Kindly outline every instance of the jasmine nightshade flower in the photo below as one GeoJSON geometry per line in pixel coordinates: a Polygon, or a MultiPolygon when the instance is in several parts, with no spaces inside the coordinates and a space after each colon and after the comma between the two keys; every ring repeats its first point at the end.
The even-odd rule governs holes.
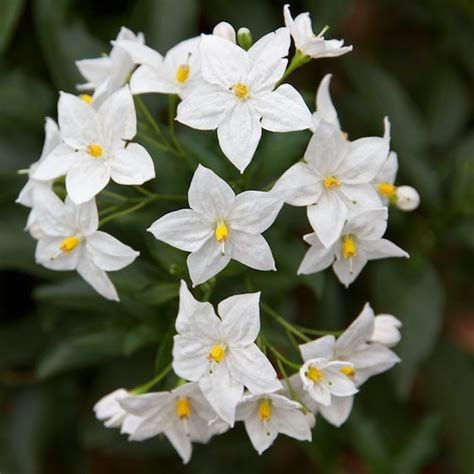
{"type": "Polygon", "coordinates": [[[182,250],[190,252],[187,261],[190,276],[194,286],[204,282],[218,273],[233,259],[257,270],[275,270],[275,263],[269,246],[261,234],[273,223],[283,203],[279,197],[269,192],[247,191],[236,196],[228,184],[217,176],[214,172],[200,165],[193,176],[188,193],[188,199],[191,209],[185,209],[172,212],[155,221],[148,230],[158,239],[182,250]]]}
{"type": "MultiPolygon", "coordinates": [[[[329,335],[299,346],[304,360],[312,360],[322,358],[333,361],[338,361],[339,373],[357,387],[361,386],[368,378],[386,371],[400,361],[397,355],[383,344],[372,342],[374,335],[376,318],[372,309],[367,302],[360,314],[339,338],[329,335]]],[[[338,426],[345,422],[351,411],[353,404],[353,396],[338,397],[332,397],[330,405],[325,405],[315,398],[317,404],[307,405],[313,410],[317,410],[331,423],[338,426]]],[[[294,388],[298,390],[298,385],[293,384],[294,388]]],[[[308,399],[302,399],[305,403],[308,399]]],[[[294,382],[294,378],[289,379],[294,382]]]]}
{"type": "Polygon", "coordinates": [[[382,238],[386,230],[388,214],[387,209],[385,207],[362,212],[351,218],[345,223],[340,236],[336,242],[327,248],[322,244],[316,233],[304,235],[304,240],[311,245],[299,267],[298,274],[311,274],[323,270],[332,264],[338,279],[347,287],[355,280],[369,260],[393,257],[410,257],[407,253],[391,242],[382,238]]]}
{"type": "Polygon", "coordinates": [[[257,395],[248,394],[244,396],[242,400],[237,407],[236,416],[236,421],[244,421],[246,430],[253,446],[260,455],[272,445],[279,433],[281,433],[301,441],[311,441],[312,438],[311,431],[308,421],[302,410],[301,404],[295,402],[280,394],[272,393],[271,394],[257,395]]]}
{"type": "Polygon", "coordinates": [[[308,218],[321,243],[328,248],[339,238],[346,219],[350,216],[363,210],[381,206],[381,200],[371,184],[387,156],[389,148],[389,137],[367,137],[350,142],[345,140],[339,129],[333,125],[322,121],[311,139],[304,156],[304,162],[300,162],[289,168],[275,184],[273,192],[277,193],[289,204],[297,206],[308,206],[307,210],[308,218]]]}
{"type": "Polygon", "coordinates": [[[275,371],[269,361],[254,342],[260,330],[259,305],[260,293],[245,294],[232,296],[220,302],[217,309],[219,318],[210,304],[196,301],[182,280],[180,291],[180,304],[176,324],[177,334],[174,338],[173,355],[173,369],[177,375],[189,381],[198,382],[204,396],[219,416],[230,425],[234,425],[236,407],[242,397],[245,386],[254,396],[271,393],[282,388],[275,371]]]}
{"type": "MultiPolygon", "coordinates": [[[[98,58],[90,59],[85,59],[76,61],[76,65],[87,82],[76,87],[80,90],[95,90],[91,99],[86,95],[87,100],[91,100],[95,107],[99,105],[113,93],[123,86],[128,80],[129,76],[135,66],[128,53],[119,46],[114,44],[109,54],[98,58]]],[[[122,27],[115,41],[120,41],[125,40],[133,43],[140,44],[144,44],[144,37],[142,33],[135,34],[129,29],[122,27]]]]}
{"type": "Polygon", "coordinates": [[[353,50],[353,46],[343,46],[344,40],[326,40],[323,35],[326,30],[325,28],[318,36],[313,33],[310,16],[308,12],[299,14],[294,20],[290,14],[289,5],[284,5],[284,12],[285,24],[289,29],[294,41],[296,49],[304,55],[312,58],[333,57],[340,56],[353,50]]]}
{"type": "Polygon", "coordinates": [[[164,58],[156,51],[143,44],[130,41],[118,41],[114,43],[128,53],[135,64],[140,65],[131,77],[130,86],[133,94],[151,93],[176,94],[183,98],[188,94],[190,90],[202,81],[198,46],[201,38],[196,37],[181,42],[168,51],[164,58]]]}
{"type": "Polygon", "coordinates": [[[370,339],[370,342],[379,343],[387,347],[393,347],[401,340],[401,336],[399,328],[403,325],[400,321],[392,315],[386,314],[376,315],[374,321],[374,330],[370,339]]]}
{"type": "Polygon", "coordinates": [[[219,419],[217,415],[202,394],[197,383],[186,383],[171,391],[149,393],[120,399],[120,404],[125,413],[133,417],[129,427],[124,425],[130,441],[142,441],[162,433],[167,437],[182,459],[184,464],[188,463],[192,454],[192,442],[207,443],[213,435],[224,433],[229,428],[228,424],[219,419]]]}
{"type": "Polygon", "coordinates": [[[31,176],[38,180],[51,180],[66,174],[66,189],[72,201],[78,205],[88,201],[101,191],[111,179],[120,184],[140,184],[155,177],[153,161],[144,147],[135,143],[128,143],[136,134],[136,118],[132,95],[127,86],[114,93],[96,111],[90,104],[71,94],[61,93],[58,105],[58,118],[61,137],[64,143],[57,145],[38,165],[31,176]]]}
{"type": "Polygon", "coordinates": [[[40,202],[35,209],[38,213],[38,222],[41,227],[41,234],[38,241],[35,254],[36,262],[49,269],[60,271],[76,270],[83,279],[105,298],[112,300],[119,301],[118,295],[106,272],[119,270],[127,266],[140,254],[110,235],[98,230],[98,217],[95,199],[77,206],[67,196],[65,204],[56,197],[40,202]]]}
{"type": "Polygon", "coordinates": [[[216,129],[220,146],[225,155],[242,173],[253,157],[261,136],[262,128],[274,132],[286,132],[306,129],[312,126],[311,115],[300,94],[290,85],[284,84],[274,90],[275,86],[284,73],[288,61],[284,58],[288,53],[290,41],[288,30],[283,27],[275,32],[269,33],[258,41],[247,51],[227,40],[213,35],[203,35],[200,43],[201,63],[201,70],[204,82],[194,89],[178,106],[177,120],[195,129],[206,130],[216,129]]]}

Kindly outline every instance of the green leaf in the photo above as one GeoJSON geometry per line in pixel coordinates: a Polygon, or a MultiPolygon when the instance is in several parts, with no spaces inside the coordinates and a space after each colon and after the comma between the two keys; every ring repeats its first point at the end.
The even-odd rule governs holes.
{"type": "Polygon", "coordinates": [[[6,48],[14,32],[22,11],[24,4],[24,0],[2,0],[0,20],[0,54],[2,54],[6,48]]]}

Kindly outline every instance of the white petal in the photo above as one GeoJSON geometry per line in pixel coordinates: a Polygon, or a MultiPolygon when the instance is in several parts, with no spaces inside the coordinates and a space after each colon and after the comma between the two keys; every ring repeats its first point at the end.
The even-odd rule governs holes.
{"type": "Polygon", "coordinates": [[[343,40],[326,40],[322,37],[314,37],[308,39],[301,47],[301,51],[305,54],[314,58],[333,57],[337,57],[352,51],[353,47],[351,46],[343,46],[343,40]]]}
{"type": "Polygon", "coordinates": [[[75,62],[75,63],[81,74],[89,83],[78,88],[82,89],[93,89],[101,83],[110,75],[113,66],[110,57],[101,57],[99,58],[79,60],[75,62]]]}
{"type": "Polygon", "coordinates": [[[352,410],[354,400],[354,396],[339,397],[335,396],[331,398],[331,404],[328,406],[321,405],[319,408],[320,413],[329,423],[339,428],[348,418],[352,410]]]}
{"type": "Polygon", "coordinates": [[[323,120],[334,125],[339,129],[341,128],[337,113],[331,98],[329,90],[330,82],[333,74],[326,74],[321,81],[320,85],[319,85],[316,97],[316,114],[319,120],[323,120]]]}
{"type": "Polygon", "coordinates": [[[211,348],[207,342],[197,339],[194,335],[190,337],[181,335],[175,335],[173,349],[172,353],[173,357],[173,371],[180,377],[192,381],[199,381],[208,372],[209,362],[207,357],[211,348]]]}
{"type": "Polygon", "coordinates": [[[370,183],[360,184],[350,184],[342,183],[340,190],[341,194],[345,200],[348,208],[349,216],[357,215],[364,211],[376,208],[380,208],[382,204],[380,197],[373,187],[370,183]]]}
{"type": "Polygon", "coordinates": [[[114,237],[102,231],[97,231],[88,237],[86,241],[86,246],[91,255],[94,262],[98,267],[105,271],[114,271],[122,269],[132,263],[138,256],[139,252],[135,251],[129,246],[124,244],[114,237]]]}
{"type": "Polygon", "coordinates": [[[75,228],[79,230],[82,235],[87,236],[97,231],[99,222],[97,206],[94,198],[80,205],[75,205],[70,198],[66,195],[65,204],[65,211],[71,215],[74,223],[75,228]]]}
{"type": "Polygon", "coordinates": [[[76,204],[81,204],[92,199],[95,196],[107,185],[110,179],[110,170],[103,159],[90,157],[87,159],[82,159],[77,163],[71,167],[66,177],[66,189],[72,201],[76,204]]]}
{"type": "Polygon", "coordinates": [[[387,223],[388,213],[387,208],[383,207],[382,208],[374,209],[362,212],[356,215],[349,220],[344,229],[344,232],[354,234],[361,240],[368,240],[372,241],[380,239],[385,232],[387,227],[387,223]]]}
{"type": "Polygon", "coordinates": [[[221,334],[224,340],[232,344],[248,345],[254,342],[257,337],[260,330],[260,314],[259,310],[260,292],[255,293],[243,294],[229,297],[221,301],[218,306],[218,313],[223,321],[221,328],[221,334]]]}
{"type": "Polygon", "coordinates": [[[32,178],[44,181],[54,179],[58,177],[66,175],[66,174],[77,159],[77,154],[74,149],[65,144],[60,144],[55,148],[39,162],[31,176],[32,178]]]}
{"type": "Polygon", "coordinates": [[[344,366],[346,366],[344,362],[340,362],[331,362],[330,366],[326,369],[325,374],[325,381],[328,385],[329,390],[333,395],[340,396],[349,396],[354,394],[358,391],[354,384],[354,382],[345,375],[339,371],[344,366]]]}
{"type": "Polygon", "coordinates": [[[245,427],[250,440],[254,448],[260,455],[273,444],[278,435],[278,431],[272,422],[266,423],[266,424],[260,420],[257,413],[256,413],[245,420],[245,427]]]}
{"type": "Polygon", "coordinates": [[[148,64],[144,64],[137,69],[133,74],[130,81],[130,87],[133,94],[154,93],[175,94],[179,92],[178,86],[172,82],[167,70],[161,65],[156,68],[152,67],[148,64]]]}
{"type": "Polygon", "coordinates": [[[311,430],[306,417],[301,410],[294,407],[282,408],[278,407],[275,411],[274,417],[274,421],[278,428],[279,432],[300,441],[311,441],[312,437],[311,430]]]}
{"type": "Polygon", "coordinates": [[[356,350],[367,343],[370,339],[374,330],[374,312],[369,303],[366,303],[360,314],[357,317],[338,339],[336,345],[337,357],[343,359],[347,356],[348,357],[356,350]]]}
{"type": "Polygon", "coordinates": [[[322,192],[317,204],[307,207],[307,214],[311,225],[323,245],[328,248],[340,237],[347,215],[347,207],[337,193],[333,190],[326,190],[322,192]]]}
{"type": "Polygon", "coordinates": [[[79,261],[76,269],[80,276],[102,296],[107,299],[115,301],[120,301],[116,290],[113,284],[107,275],[105,271],[101,270],[92,260],[91,258],[86,255],[79,261]]]}
{"type": "Polygon", "coordinates": [[[220,124],[217,131],[219,144],[223,152],[226,156],[237,168],[242,173],[251,161],[253,157],[261,137],[262,130],[261,129],[260,118],[248,101],[237,103],[229,115],[226,116],[220,124]]]}
{"type": "Polygon", "coordinates": [[[135,184],[141,184],[155,177],[155,172],[153,160],[145,148],[141,145],[134,143],[129,143],[126,148],[116,150],[113,158],[108,161],[110,168],[111,178],[117,183],[126,185],[135,184]]]}
{"type": "Polygon", "coordinates": [[[334,259],[334,252],[332,248],[327,249],[322,245],[312,245],[308,250],[305,255],[298,269],[297,274],[310,274],[318,272],[323,270],[329,267],[333,263],[334,259]]]}
{"type": "Polygon", "coordinates": [[[229,216],[232,228],[254,234],[258,234],[263,232],[270,227],[276,218],[283,204],[280,196],[270,192],[250,191],[246,191],[237,195],[232,206],[229,216]]]}
{"type": "Polygon", "coordinates": [[[329,406],[331,402],[331,394],[327,387],[321,384],[313,383],[313,384],[305,386],[305,390],[307,390],[311,398],[319,404],[326,406],[329,406]]]}
{"type": "Polygon", "coordinates": [[[330,359],[334,358],[335,354],[336,341],[334,336],[330,335],[326,335],[315,340],[304,344],[299,345],[299,346],[303,360],[306,361],[317,358],[325,358],[330,359]]]}
{"type": "Polygon", "coordinates": [[[119,47],[128,53],[130,57],[135,64],[147,64],[152,66],[157,67],[161,64],[163,58],[158,52],[151,48],[143,44],[139,43],[135,41],[127,40],[121,40],[117,41],[113,41],[112,44],[119,47]]]}
{"type": "Polygon", "coordinates": [[[279,179],[273,187],[272,192],[279,195],[286,203],[296,206],[305,206],[316,203],[321,194],[322,190],[321,180],[306,163],[296,163],[287,170],[279,179]]]}
{"type": "Polygon", "coordinates": [[[388,155],[387,159],[383,164],[379,172],[374,181],[376,183],[385,182],[393,184],[395,180],[398,170],[398,158],[395,152],[391,151],[388,155]]]}
{"type": "Polygon", "coordinates": [[[367,258],[361,254],[360,248],[357,255],[351,259],[339,258],[335,261],[333,265],[333,269],[340,282],[346,286],[346,288],[356,279],[361,272],[365,266],[367,262],[367,258]]]}
{"type": "Polygon", "coordinates": [[[408,258],[409,254],[399,247],[390,241],[386,239],[378,239],[380,240],[372,241],[364,246],[365,253],[368,259],[372,260],[393,257],[404,257],[408,258]]]}
{"type": "Polygon", "coordinates": [[[58,271],[62,271],[75,270],[81,257],[82,251],[80,245],[67,254],[61,252],[60,247],[65,237],[56,237],[42,236],[37,244],[35,252],[35,260],[46,268],[58,271]]]}
{"type": "Polygon", "coordinates": [[[288,84],[283,84],[274,91],[255,98],[252,102],[258,113],[262,116],[261,125],[265,130],[276,132],[286,132],[309,129],[312,125],[312,116],[302,97],[294,87],[288,84]]]}
{"type": "Polygon", "coordinates": [[[127,392],[127,397],[120,397],[120,401],[119,403],[123,410],[133,415],[142,417],[149,416],[163,408],[170,401],[170,392],[151,392],[146,394],[136,395],[132,395],[127,392]]]}
{"type": "Polygon", "coordinates": [[[261,234],[250,234],[242,231],[232,230],[229,235],[229,238],[226,244],[226,250],[232,259],[239,261],[241,263],[257,270],[265,271],[276,270],[275,263],[271,250],[267,242],[261,234]]]}
{"type": "Polygon", "coordinates": [[[392,347],[396,345],[401,340],[401,336],[399,328],[403,325],[400,321],[392,315],[386,314],[376,315],[374,322],[374,331],[371,337],[370,341],[372,342],[379,343],[388,347],[392,347]]]}
{"type": "Polygon", "coordinates": [[[216,36],[218,36],[229,41],[233,43],[236,43],[236,33],[234,28],[228,23],[224,21],[223,21],[219,23],[213,28],[212,34],[216,36]]]}
{"type": "Polygon", "coordinates": [[[191,457],[192,453],[192,444],[190,440],[186,435],[185,429],[180,429],[175,424],[166,429],[164,433],[177,452],[181,458],[184,465],[188,463],[191,457]]]}
{"type": "Polygon", "coordinates": [[[190,209],[184,209],[168,213],[153,223],[147,230],[153,234],[155,238],[184,251],[193,252],[199,249],[207,240],[213,236],[213,230],[210,224],[206,218],[198,212],[190,209]]]}

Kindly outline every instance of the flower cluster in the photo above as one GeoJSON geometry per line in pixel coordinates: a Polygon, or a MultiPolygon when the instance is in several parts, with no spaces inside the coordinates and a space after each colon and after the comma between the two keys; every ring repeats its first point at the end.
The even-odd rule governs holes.
{"type": "MultiPolygon", "coordinates": [[[[31,209],[25,229],[37,240],[36,261],[50,270],[74,270],[103,297],[118,301],[118,294],[107,273],[129,266],[140,253],[99,229],[104,223],[135,211],[156,200],[180,197],[159,194],[140,185],[156,177],[153,159],[139,142],[135,104],[139,104],[153,122],[159,145],[181,156],[185,153],[174,132],[174,120],[170,121],[168,141],[139,96],[146,93],[170,94],[170,118],[197,130],[215,130],[223,155],[243,174],[256,153],[263,130],[280,133],[305,130],[312,134],[303,157],[281,175],[270,190],[242,190],[238,192],[212,170],[196,162],[188,192],[188,207],[162,215],[147,229],[155,238],[189,254],[186,262],[192,287],[215,280],[232,259],[259,271],[277,271],[272,251],[262,234],[273,224],[284,204],[306,207],[311,232],[303,237],[310,246],[296,273],[309,275],[332,266],[341,283],[348,287],[357,277],[368,260],[409,255],[384,237],[390,205],[409,212],[419,205],[419,195],[412,187],[394,185],[398,166],[396,153],[390,150],[390,122],[386,117],[384,135],[350,140],[343,131],[329,92],[331,75],[324,76],[316,94],[316,109],[312,114],[298,90],[284,81],[292,72],[314,58],[341,56],[353,50],[341,40],[328,40],[313,33],[308,12],[292,18],[288,5],[284,6],[284,26],[254,42],[246,27],[237,32],[226,22],[219,23],[212,32],[180,42],[163,56],[145,44],[144,36],[123,28],[113,42],[110,55],[76,62],[86,82],[77,88],[92,93],[76,95],[60,92],[57,121],[46,118],[46,139],[40,159],[27,170],[29,179],[16,201],[31,209]],[[128,198],[105,189],[111,180],[117,184],[132,186],[140,195],[131,208],[117,211],[102,208],[100,221],[95,197],[108,194],[123,203],[128,198]],[[295,49],[292,61],[287,61],[292,37],[295,49]]],[[[210,303],[196,300],[185,281],[181,280],[171,364],[148,383],[133,390],[117,389],[94,406],[97,417],[138,442],[163,433],[186,463],[191,457],[193,442],[205,443],[243,420],[252,445],[260,454],[271,445],[279,433],[310,442],[316,413],[338,427],[349,417],[355,395],[366,379],[389,369],[400,360],[390,348],[400,340],[400,321],[391,315],[376,315],[368,303],[346,331],[310,340],[311,329],[297,327],[266,305],[260,305],[260,292],[232,295],[219,303],[216,311],[210,303]],[[281,325],[299,350],[302,362],[293,362],[275,348],[260,327],[260,306],[281,325]],[[176,384],[170,391],[153,392],[148,391],[169,375],[173,368],[176,384]],[[271,362],[278,363],[278,374],[271,362]],[[285,366],[294,372],[288,376],[285,366]]]]}

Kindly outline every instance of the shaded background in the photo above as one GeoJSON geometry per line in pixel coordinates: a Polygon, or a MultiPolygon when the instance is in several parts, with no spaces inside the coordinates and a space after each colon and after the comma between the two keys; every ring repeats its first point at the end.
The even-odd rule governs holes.
{"type": "MultiPolygon", "coordinates": [[[[392,121],[392,148],[398,152],[401,170],[396,183],[414,185],[423,197],[420,209],[411,215],[391,210],[389,237],[411,254],[411,260],[371,262],[356,282],[346,291],[329,271],[309,277],[293,276],[306,248],[299,237],[310,230],[303,210],[286,207],[268,235],[280,272],[269,275],[249,270],[254,286],[263,290],[263,296],[289,318],[315,328],[342,329],[369,300],[378,312],[392,312],[404,322],[403,339],[396,350],[404,362],[387,374],[373,378],[362,388],[349,421],[339,430],[319,419],[310,444],[281,438],[260,458],[253,450],[241,426],[203,446],[196,446],[191,465],[185,468],[167,442],[158,438],[142,443],[129,443],[114,430],[107,430],[93,418],[92,407],[96,399],[118,387],[132,387],[147,380],[168,362],[173,319],[177,311],[176,288],[185,255],[157,242],[143,231],[154,219],[174,206],[154,205],[105,228],[143,253],[138,262],[113,276],[122,298],[121,306],[101,299],[75,275],[54,273],[33,264],[34,242],[23,230],[28,211],[13,203],[25,179],[15,173],[40,157],[45,115],[54,116],[58,89],[72,92],[81,80],[73,61],[106,53],[122,24],[145,33],[147,44],[163,52],[182,39],[210,30],[223,19],[237,27],[248,26],[257,37],[282,25],[282,4],[268,0],[228,2],[207,0],[122,0],[97,2],[90,0],[1,0],[0,7],[0,439],[0,470],[2,474],[57,473],[140,473],[289,472],[337,474],[437,474],[470,473],[474,470],[473,368],[474,168],[473,88],[474,70],[474,4],[468,0],[337,0],[293,1],[292,14],[310,10],[316,32],[329,23],[328,36],[354,45],[354,52],[341,58],[312,61],[290,78],[313,106],[315,90],[324,73],[333,72],[332,94],[343,126],[351,138],[382,133],[382,119],[386,113],[392,121]],[[171,264],[178,274],[169,274],[171,264]]],[[[265,133],[248,173],[247,188],[267,185],[302,154],[309,137],[307,132],[280,135],[265,133]]],[[[196,132],[178,125],[180,139],[194,157],[231,181],[237,189],[242,185],[236,172],[221,155],[213,133],[196,132]]],[[[159,192],[185,193],[191,174],[182,163],[145,143],[156,161],[158,179],[150,185],[159,192]]],[[[244,268],[234,264],[217,283],[212,302],[244,289],[240,276],[244,268]]],[[[294,357],[277,329],[262,316],[263,327],[285,352],[294,357]]],[[[146,98],[157,117],[166,114],[166,97],[146,98]]]]}

